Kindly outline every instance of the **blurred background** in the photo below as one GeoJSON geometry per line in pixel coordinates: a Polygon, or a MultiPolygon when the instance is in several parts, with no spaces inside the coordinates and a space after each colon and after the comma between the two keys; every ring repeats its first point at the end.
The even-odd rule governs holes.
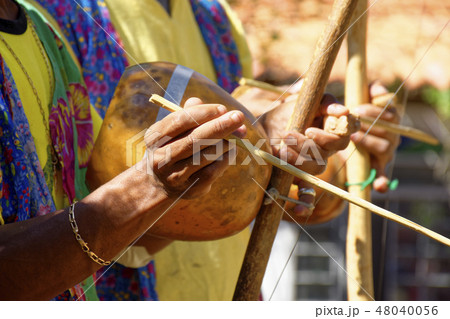
{"type": "MultiPolygon", "coordinates": [[[[439,0],[372,0],[373,5],[368,14],[368,71],[369,81],[380,80],[393,92],[406,80],[407,102],[403,124],[420,129],[438,138],[441,145],[433,146],[403,138],[392,166],[393,178],[398,178],[400,182],[398,189],[385,195],[372,193],[374,203],[386,208],[448,237],[450,233],[450,27],[446,27],[434,43],[435,38],[448,22],[450,15],[450,2],[439,0]],[[409,78],[408,76],[415,66],[431,43],[432,47],[409,78]]],[[[228,0],[244,24],[254,61],[254,71],[257,79],[278,85],[291,84],[306,71],[311,60],[317,39],[327,22],[333,1],[327,0],[228,0]]],[[[339,265],[345,266],[345,244],[347,217],[344,212],[340,217],[326,224],[304,228],[315,241],[294,225],[283,223],[280,227],[286,230],[274,250],[279,252],[271,257],[270,266],[263,285],[264,300],[346,300],[346,274],[339,265]],[[289,258],[285,271],[281,277],[282,270],[289,258]]],[[[373,233],[375,300],[450,300],[450,248],[433,241],[406,228],[373,215],[373,233]]],[[[343,101],[344,78],[346,62],[345,41],[331,75],[328,91],[343,101]]]]}

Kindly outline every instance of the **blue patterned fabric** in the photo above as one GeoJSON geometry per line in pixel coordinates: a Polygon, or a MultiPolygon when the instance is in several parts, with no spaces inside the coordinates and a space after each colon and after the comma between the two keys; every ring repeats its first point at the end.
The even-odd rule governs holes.
{"type": "Polygon", "coordinates": [[[147,265],[138,269],[128,268],[117,263],[113,264],[110,268],[104,267],[97,272],[96,290],[100,300],[105,301],[122,301],[126,300],[135,301],[141,300],[152,301],[157,301],[158,297],[154,287],[156,283],[154,267],[154,262],[152,261],[147,265]]]}
{"type": "Polygon", "coordinates": [[[242,68],[239,60],[239,56],[237,46],[232,36],[231,29],[231,25],[224,9],[217,0],[190,0],[193,11],[203,37],[211,55],[217,78],[218,85],[230,93],[238,86],[238,82],[242,76],[242,68]]]}
{"type": "Polygon", "coordinates": [[[26,220],[37,215],[44,215],[56,210],[53,201],[50,191],[47,186],[46,180],[37,155],[35,145],[29,129],[29,125],[11,72],[0,55],[1,72],[0,77],[0,88],[1,92],[0,99],[0,166],[2,174],[0,183],[2,196],[0,198],[1,213],[4,223],[9,223],[26,220]]]}
{"type": "Polygon", "coordinates": [[[118,35],[111,22],[108,10],[103,0],[37,0],[56,20],[62,30],[63,34],[68,40],[74,51],[81,65],[85,82],[90,95],[90,101],[102,118],[104,117],[117,85],[123,72],[128,64],[118,35]]]}

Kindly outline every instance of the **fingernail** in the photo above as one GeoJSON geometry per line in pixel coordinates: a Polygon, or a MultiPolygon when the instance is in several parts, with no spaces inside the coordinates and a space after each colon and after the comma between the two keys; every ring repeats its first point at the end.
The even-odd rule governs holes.
{"type": "Polygon", "coordinates": [[[217,109],[220,115],[221,114],[222,114],[226,112],[227,110],[225,106],[223,105],[219,105],[218,104],[217,109]]]}
{"type": "Polygon", "coordinates": [[[232,112],[231,116],[229,117],[234,121],[232,122],[239,123],[243,120],[242,119],[239,113],[237,112],[232,112]]]}
{"type": "Polygon", "coordinates": [[[242,126],[238,128],[234,133],[233,131],[233,135],[234,135],[240,138],[244,138],[246,136],[247,130],[245,125],[242,125],[242,126]]]}
{"type": "Polygon", "coordinates": [[[354,109],[353,108],[353,113],[357,114],[361,114],[362,108],[358,107],[354,109]]]}
{"type": "Polygon", "coordinates": [[[288,142],[293,141],[291,140],[295,140],[295,137],[292,135],[289,134],[287,135],[283,138],[283,141],[288,142]]]}
{"type": "Polygon", "coordinates": [[[313,132],[309,131],[307,131],[306,134],[307,137],[311,139],[314,139],[315,135],[313,132]]]}
{"type": "Polygon", "coordinates": [[[356,134],[352,134],[350,137],[351,141],[355,143],[359,143],[361,139],[358,134],[354,133],[356,134]]]}
{"type": "Polygon", "coordinates": [[[334,108],[335,113],[336,112],[341,112],[346,110],[346,107],[340,104],[335,104],[337,103],[331,105],[331,107],[334,108]]]}

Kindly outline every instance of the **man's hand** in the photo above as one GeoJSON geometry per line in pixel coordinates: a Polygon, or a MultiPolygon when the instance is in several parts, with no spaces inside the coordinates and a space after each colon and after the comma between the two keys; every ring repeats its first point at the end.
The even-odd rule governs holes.
{"type": "Polygon", "coordinates": [[[350,135],[343,136],[326,132],[323,128],[323,124],[325,116],[330,116],[337,117],[346,116],[350,113],[347,108],[337,103],[333,96],[325,94],[322,100],[320,108],[314,119],[312,126],[305,130],[305,135],[295,131],[284,131],[285,128],[293,111],[295,104],[296,97],[292,96],[287,101],[271,111],[263,115],[261,119],[267,134],[272,141],[278,139],[284,143],[281,145],[273,145],[273,154],[311,174],[320,174],[325,170],[327,159],[332,155],[338,151],[346,148],[350,140],[350,135]]]}
{"type": "MultiPolygon", "coordinates": [[[[398,134],[388,132],[382,128],[373,127],[367,136],[364,136],[369,128],[369,124],[361,123],[361,130],[351,136],[351,140],[357,145],[369,153],[371,162],[371,167],[377,169],[377,177],[373,184],[373,188],[377,191],[385,193],[388,189],[388,179],[385,174],[386,166],[393,158],[395,151],[399,144],[400,138],[398,134]]],[[[377,118],[384,106],[378,106],[371,104],[362,105],[355,110],[358,115],[377,118]]],[[[398,110],[393,106],[389,106],[383,113],[379,119],[395,123],[400,123],[400,115],[398,110]]],[[[370,88],[371,99],[384,94],[388,93],[387,89],[379,83],[374,83],[370,88]]]]}
{"type": "Polygon", "coordinates": [[[147,154],[143,160],[146,166],[153,174],[156,181],[167,194],[172,197],[177,197],[190,187],[189,191],[183,196],[184,199],[200,196],[208,192],[213,182],[224,173],[228,166],[231,154],[232,145],[222,139],[234,133],[241,136],[245,135],[244,116],[242,112],[238,111],[227,112],[225,106],[216,104],[202,105],[200,99],[192,98],[185,103],[185,110],[173,113],[151,126],[146,133],[145,140],[147,148],[147,154]],[[224,146],[217,148],[215,144],[221,144],[224,146]]]}

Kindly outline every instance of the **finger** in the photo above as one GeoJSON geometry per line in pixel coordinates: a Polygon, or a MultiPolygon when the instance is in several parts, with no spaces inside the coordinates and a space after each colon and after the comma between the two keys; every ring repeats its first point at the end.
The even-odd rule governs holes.
{"type": "Polygon", "coordinates": [[[223,155],[223,159],[219,161],[216,161],[205,167],[195,173],[189,178],[189,182],[198,180],[194,187],[183,197],[186,198],[201,196],[209,192],[214,182],[222,176],[229,166],[230,158],[230,152],[228,152],[223,155]]]}
{"type": "Polygon", "coordinates": [[[216,105],[209,104],[211,105],[203,105],[200,107],[192,107],[187,110],[178,111],[168,115],[168,116],[152,125],[147,131],[145,135],[145,139],[147,147],[150,147],[160,139],[167,136],[173,138],[194,128],[206,122],[216,118],[226,113],[226,108],[222,105],[214,104],[216,105]]]}
{"type": "Polygon", "coordinates": [[[379,159],[383,159],[383,165],[391,160],[393,155],[393,150],[397,147],[388,140],[376,136],[370,135],[365,135],[361,132],[357,132],[351,136],[351,140],[358,146],[362,147],[372,155],[379,159]]]}
{"type": "Polygon", "coordinates": [[[386,87],[384,87],[380,81],[374,81],[369,87],[369,93],[371,98],[388,93],[390,93],[389,92],[386,87]]]}
{"type": "Polygon", "coordinates": [[[396,146],[392,145],[386,146],[387,141],[373,136],[365,136],[367,137],[358,144],[369,150],[371,165],[372,168],[376,169],[377,173],[377,177],[373,185],[374,189],[380,192],[386,192],[389,186],[388,179],[386,176],[385,172],[387,164],[392,160],[394,152],[396,146]]]}
{"type": "Polygon", "coordinates": [[[370,157],[371,167],[377,170],[377,177],[373,183],[373,189],[379,192],[383,193],[387,191],[389,187],[389,180],[386,176],[385,171],[387,163],[391,162],[393,155],[393,151],[397,148],[390,144],[387,140],[373,136],[368,135],[363,139],[361,140],[363,134],[359,132],[353,135],[358,135],[359,142],[354,142],[369,151],[370,157]]]}
{"type": "Polygon", "coordinates": [[[382,128],[369,124],[365,123],[361,123],[361,126],[360,131],[366,133],[370,128],[369,134],[375,136],[387,139],[392,143],[393,143],[397,140],[398,134],[392,133],[382,128]]]}
{"type": "Polygon", "coordinates": [[[304,143],[308,138],[304,135],[300,133],[297,131],[288,131],[283,134],[282,142],[286,145],[294,150],[299,153],[303,150],[302,149],[304,143]]]}
{"type": "MultiPolygon", "coordinates": [[[[315,203],[315,196],[307,194],[300,194],[300,190],[303,188],[313,188],[312,185],[304,181],[299,181],[297,184],[299,192],[298,192],[297,196],[298,200],[305,203],[314,205],[315,203]]],[[[296,205],[294,208],[294,214],[300,217],[306,218],[310,217],[313,212],[313,209],[308,208],[307,205],[296,205]]]]}
{"type": "Polygon", "coordinates": [[[187,109],[193,106],[195,106],[203,104],[203,102],[200,98],[194,97],[190,97],[184,104],[184,109],[187,109]]]}
{"type": "Polygon", "coordinates": [[[321,107],[325,107],[331,104],[333,104],[338,103],[337,99],[332,94],[326,93],[325,93],[322,98],[320,103],[321,107]]]}
{"type": "MultiPolygon", "coordinates": [[[[311,216],[313,212],[313,209],[308,208],[307,205],[296,205],[293,210],[294,214],[299,217],[307,218],[311,216]]],[[[308,199],[303,200],[301,199],[299,200],[308,204],[314,204],[312,200],[308,198],[308,199]]]]}
{"type": "Polygon", "coordinates": [[[388,131],[382,128],[380,128],[375,126],[369,127],[371,126],[368,124],[362,124],[359,133],[367,134],[369,131],[368,136],[374,136],[388,141],[388,142],[391,146],[393,151],[399,145],[400,141],[400,136],[397,134],[388,131]],[[370,131],[369,130],[370,127],[370,131]]]}
{"type": "Polygon", "coordinates": [[[377,192],[384,193],[388,191],[389,189],[389,179],[384,175],[383,175],[376,178],[373,184],[373,189],[377,191],[377,192]]]}
{"type": "Polygon", "coordinates": [[[304,80],[305,79],[300,79],[289,87],[288,92],[292,94],[295,94],[299,92],[303,84],[304,80]]]}
{"type": "Polygon", "coordinates": [[[383,112],[383,109],[379,107],[375,106],[371,104],[365,104],[358,107],[353,112],[361,116],[371,117],[375,119],[379,116],[380,112],[382,112],[380,119],[386,121],[394,123],[399,123],[401,118],[397,111],[395,107],[389,107],[385,110],[383,112]]]}
{"type": "Polygon", "coordinates": [[[337,103],[333,103],[325,106],[321,106],[321,115],[326,116],[333,116],[338,117],[349,114],[349,112],[348,108],[343,105],[337,103]]]}
{"type": "Polygon", "coordinates": [[[310,174],[316,175],[321,173],[325,170],[327,161],[326,157],[320,155],[320,151],[316,148],[314,152],[308,152],[310,153],[303,152],[300,154],[296,152],[292,149],[285,145],[280,148],[279,153],[274,155],[279,156],[283,161],[290,163],[288,164],[294,165],[304,171],[310,174]]]}
{"type": "Polygon", "coordinates": [[[186,136],[170,143],[160,150],[166,153],[166,148],[170,147],[170,151],[172,155],[172,161],[177,162],[188,157],[192,156],[195,152],[205,148],[216,143],[220,140],[228,136],[242,126],[245,118],[242,112],[238,111],[231,111],[215,119],[205,123],[193,130],[186,136]]]}
{"type": "Polygon", "coordinates": [[[388,191],[389,187],[389,180],[385,173],[386,169],[387,162],[382,162],[378,160],[374,157],[371,157],[371,167],[375,169],[376,169],[377,173],[376,178],[373,183],[373,189],[379,192],[384,193],[388,191]]]}
{"type": "MultiPolygon", "coordinates": [[[[317,144],[311,137],[307,137],[304,135],[296,131],[289,131],[283,139],[284,145],[288,147],[289,151],[291,151],[292,156],[288,156],[288,160],[294,161],[288,163],[295,165],[295,160],[294,158],[299,156],[299,154],[303,155],[308,154],[314,159],[319,158],[327,158],[332,155],[336,151],[330,151],[321,147],[321,145],[317,144]]],[[[320,129],[317,129],[320,133],[320,129]]],[[[284,152],[287,150],[283,150],[284,152]]]]}
{"type": "MultiPolygon", "coordinates": [[[[350,140],[350,136],[341,136],[329,133],[321,129],[315,128],[308,128],[305,132],[306,136],[314,141],[322,150],[328,151],[329,155],[327,157],[336,152],[345,149],[348,145],[350,140]]],[[[325,153],[321,155],[326,155],[325,153]]]]}
{"type": "Polygon", "coordinates": [[[224,140],[221,140],[216,144],[208,147],[198,152],[191,157],[180,161],[169,167],[169,170],[180,172],[187,176],[186,179],[193,174],[198,171],[214,162],[218,160],[220,161],[224,159],[223,158],[224,153],[231,151],[236,152],[236,145],[228,142],[224,140]]]}
{"type": "Polygon", "coordinates": [[[237,130],[232,133],[235,136],[242,139],[243,138],[245,137],[247,133],[247,129],[245,125],[240,126],[237,130]]]}

